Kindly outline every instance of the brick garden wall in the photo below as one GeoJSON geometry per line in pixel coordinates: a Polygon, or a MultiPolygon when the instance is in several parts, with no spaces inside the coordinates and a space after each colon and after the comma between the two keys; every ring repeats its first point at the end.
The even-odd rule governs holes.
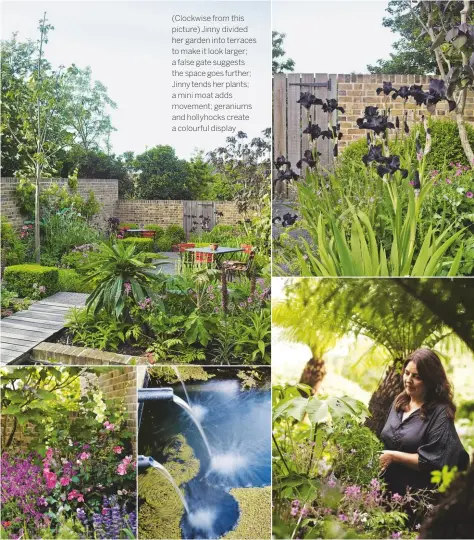
{"type": "MultiPolygon", "coordinates": [[[[423,90],[428,90],[430,77],[426,76],[416,75],[352,74],[338,74],[337,79],[339,105],[345,109],[345,113],[339,115],[338,120],[341,124],[341,129],[343,133],[343,137],[339,144],[341,148],[358,139],[366,136],[366,130],[359,129],[356,124],[356,119],[362,117],[366,106],[371,105],[383,108],[386,97],[382,94],[377,96],[376,89],[382,86],[383,81],[391,81],[396,88],[404,85],[411,86],[412,84],[423,85],[423,90]]],[[[391,107],[391,113],[393,117],[399,116],[401,121],[403,114],[403,99],[398,98],[394,101],[390,96],[388,101],[391,107]]],[[[468,95],[465,113],[465,119],[469,122],[474,123],[474,93],[470,92],[468,95]]],[[[435,117],[447,117],[454,119],[453,115],[449,113],[447,101],[437,103],[435,117]]],[[[415,105],[413,98],[409,98],[405,107],[408,112],[408,120],[413,120],[415,105]]],[[[424,105],[421,110],[426,112],[424,105]]],[[[421,107],[417,107],[418,112],[421,107]]]]}
{"type": "MultiPolygon", "coordinates": [[[[107,179],[78,179],[78,191],[82,196],[87,197],[89,191],[93,190],[101,206],[100,212],[94,219],[94,223],[101,228],[105,225],[104,221],[113,216],[117,217],[123,222],[128,222],[146,225],[153,224],[162,226],[175,225],[183,226],[183,201],[165,200],[118,200],[118,181],[107,179]]],[[[20,180],[13,178],[1,178],[1,213],[16,229],[22,225],[25,218],[20,212],[17,205],[15,191],[20,180]]],[[[216,211],[221,212],[225,215],[219,218],[219,223],[233,225],[242,219],[237,210],[235,203],[231,201],[216,202],[216,211]]],[[[42,182],[42,187],[47,188],[52,180],[48,179],[42,182]]],[[[68,181],[64,180],[55,180],[62,185],[68,181]]]]}
{"type": "MultiPolygon", "coordinates": [[[[103,226],[106,219],[113,215],[118,195],[118,181],[109,179],[78,179],[78,192],[81,196],[86,197],[91,189],[94,193],[101,206],[99,214],[94,218],[94,222],[99,226],[103,226]]],[[[17,178],[1,178],[1,213],[11,223],[17,228],[21,226],[25,218],[20,212],[16,203],[16,198],[15,191],[19,181],[17,178]]],[[[46,179],[41,184],[42,188],[46,188],[51,184],[52,179],[46,179]]],[[[67,180],[61,179],[55,181],[61,185],[67,184],[67,180]]]]}
{"type": "MultiPolygon", "coordinates": [[[[106,399],[115,400],[125,405],[128,414],[127,429],[135,433],[137,428],[137,403],[136,390],[137,386],[136,367],[111,368],[99,376],[98,381],[98,386],[102,391],[106,399]]],[[[27,443],[34,438],[34,433],[28,430],[28,426],[24,427],[18,425],[15,432],[13,448],[26,448],[27,443]]],[[[3,449],[13,426],[13,417],[8,415],[1,415],[0,431],[1,445],[3,449]]],[[[87,387],[89,377],[95,378],[94,374],[87,374],[80,377],[81,390],[87,387]]],[[[132,438],[132,442],[135,452],[135,438],[132,438]]]]}
{"type": "MultiPolygon", "coordinates": [[[[146,226],[152,224],[163,226],[174,225],[183,225],[183,201],[169,200],[117,200],[115,208],[115,216],[125,223],[135,223],[146,226]]],[[[219,223],[224,224],[233,225],[243,218],[239,214],[235,203],[231,201],[224,202],[216,202],[216,211],[221,212],[225,215],[219,218],[219,223]]]]}

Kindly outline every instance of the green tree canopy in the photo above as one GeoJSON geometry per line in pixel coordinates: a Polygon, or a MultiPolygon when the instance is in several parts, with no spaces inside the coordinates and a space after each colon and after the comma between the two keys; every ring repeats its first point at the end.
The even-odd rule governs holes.
{"type": "Polygon", "coordinates": [[[137,184],[138,197],[144,199],[165,199],[170,200],[191,198],[191,191],[190,187],[191,175],[189,164],[184,160],[178,158],[173,147],[166,145],[158,145],[137,156],[135,160],[135,167],[139,170],[139,174],[137,184]]]}
{"type": "Polygon", "coordinates": [[[283,44],[286,34],[276,31],[272,31],[272,73],[275,74],[294,71],[295,62],[290,58],[284,59],[286,52],[283,48],[283,44]]]}

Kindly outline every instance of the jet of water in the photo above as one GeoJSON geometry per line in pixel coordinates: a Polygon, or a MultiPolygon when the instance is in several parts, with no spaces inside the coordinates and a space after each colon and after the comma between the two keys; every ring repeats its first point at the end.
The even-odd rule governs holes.
{"type": "Polygon", "coordinates": [[[172,485],[180,499],[184,507],[187,514],[189,515],[189,508],[183,494],[176,483],[171,475],[163,465],[156,461],[151,457],[139,456],[139,460],[141,458],[146,461],[148,461],[149,465],[157,469],[172,485]]]}
{"type": "Polygon", "coordinates": [[[199,431],[205,444],[207,450],[210,458],[212,461],[212,452],[207,438],[200,422],[193,412],[192,408],[182,399],[178,396],[174,395],[173,397],[173,401],[187,412],[199,431]]]}

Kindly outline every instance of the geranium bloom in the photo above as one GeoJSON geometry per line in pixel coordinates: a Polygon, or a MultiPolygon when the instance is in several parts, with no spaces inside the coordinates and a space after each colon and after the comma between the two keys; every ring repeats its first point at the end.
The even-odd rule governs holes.
{"type": "Polygon", "coordinates": [[[474,196],[473,192],[468,191],[466,194],[466,197],[469,198],[473,198],[474,196]]]}
{"type": "Polygon", "coordinates": [[[54,489],[56,485],[57,480],[57,476],[55,473],[45,470],[44,471],[44,476],[46,480],[46,484],[48,489],[54,489]]]}

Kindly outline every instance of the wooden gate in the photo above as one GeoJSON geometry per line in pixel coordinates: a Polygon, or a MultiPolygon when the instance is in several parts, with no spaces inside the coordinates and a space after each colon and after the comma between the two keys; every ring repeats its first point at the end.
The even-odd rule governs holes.
{"type": "Polygon", "coordinates": [[[216,223],[216,211],[215,202],[203,201],[183,201],[183,227],[186,234],[186,239],[189,239],[190,233],[195,233],[200,234],[212,230],[216,223]]]}
{"type": "MultiPolygon", "coordinates": [[[[294,172],[305,174],[304,164],[302,171],[296,168],[296,164],[303,156],[305,150],[309,149],[308,136],[302,133],[308,122],[308,111],[297,102],[302,92],[310,92],[318,98],[324,100],[333,98],[337,99],[337,76],[333,74],[308,74],[293,73],[275,75],[273,79],[273,160],[280,156],[285,156],[291,163],[294,172]]],[[[329,169],[333,168],[333,144],[331,140],[319,138],[317,142],[317,150],[321,153],[320,162],[324,168],[329,169]]],[[[320,125],[322,129],[326,129],[327,123],[327,115],[320,106],[312,106],[310,111],[312,122],[320,125]]],[[[274,188],[274,198],[292,199],[292,192],[287,183],[279,183],[274,188]]],[[[276,175],[275,168],[272,173],[276,175]]],[[[336,117],[332,117],[334,122],[336,117]]]]}

